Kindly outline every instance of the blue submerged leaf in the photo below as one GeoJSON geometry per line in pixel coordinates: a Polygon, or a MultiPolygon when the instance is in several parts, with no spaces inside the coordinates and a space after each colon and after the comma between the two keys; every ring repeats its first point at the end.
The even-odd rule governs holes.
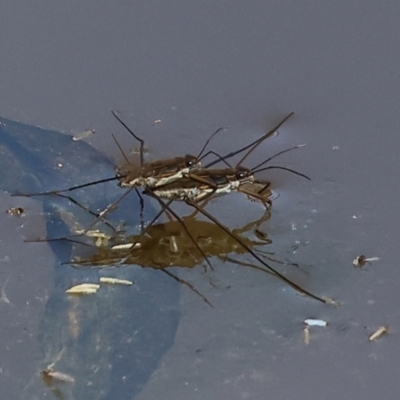
{"type": "MultiPolygon", "coordinates": [[[[72,258],[73,243],[63,241],[49,242],[56,257],[54,291],[47,303],[39,338],[44,357],[38,368],[44,370],[53,363],[55,369],[74,378],[74,385],[67,383],[57,386],[57,382],[52,382],[50,388],[58,398],[64,398],[70,390],[69,396],[78,399],[131,400],[144,386],[160,360],[173,343],[179,319],[179,285],[159,271],[134,265],[122,268],[92,269],[77,269],[64,263],[72,258]],[[133,286],[102,286],[96,294],[79,297],[70,297],[64,291],[72,286],[83,282],[98,283],[100,276],[110,276],[133,281],[133,286]]],[[[25,193],[64,189],[96,180],[113,177],[115,173],[113,163],[85,142],[72,140],[68,135],[0,118],[0,188],[10,193],[20,192],[25,193]]],[[[85,227],[90,221],[88,213],[65,199],[47,195],[34,198],[42,202],[47,221],[47,238],[69,235],[71,226],[62,215],[70,214],[85,227]]],[[[120,197],[125,192],[112,181],[69,192],[76,200],[93,210],[100,210],[120,197]]],[[[138,226],[139,206],[137,198],[132,194],[112,217],[114,222],[123,220],[130,226],[138,226]]],[[[147,205],[145,219],[149,219],[154,211],[147,205]]],[[[26,273],[32,273],[32,265],[28,265],[26,273]]]]}

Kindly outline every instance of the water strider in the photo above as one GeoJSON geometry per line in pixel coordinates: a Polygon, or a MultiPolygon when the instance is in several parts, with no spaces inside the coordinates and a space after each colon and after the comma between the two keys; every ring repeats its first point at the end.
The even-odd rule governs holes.
{"type": "MultiPolygon", "coordinates": [[[[121,187],[127,187],[133,190],[140,186],[147,188],[159,187],[173,182],[180,179],[188,174],[201,168],[201,159],[212,153],[217,156],[216,160],[208,164],[205,168],[209,167],[222,160],[224,162],[235,155],[260,144],[265,140],[272,136],[287,119],[291,117],[294,113],[292,112],[287,116],[274,128],[260,138],[242,148],[221,157],[213,151],[209,151],[203,154],[211,139],[224,128],[220,128],[210,136],[197,156],[187,155],[183,157],[176,157],[144,163],[144,140],[133,133],[131,129],[127,126],[115,112],[112,112],[114,116],[128,131],[134,138],[140,142],[140,166],[138,167],[130,163],[123,151],[117,143],[126,162],[122,167],[116,167],[116,175],[112,177],[93,181],[78,185],[72,186],[66,189],[31,193],[16,193],[13,195],[29,197],[45,195],[54,195],[66,198],[78,206],[83,208],[92,214],[104,220],[104,215],[117,206],[113,203],[99,213],[94,213],[70,196],[63,194],[97,184],[118,180],[121,187]]],[[[141,210],[144,204],[141,200],[141,210]]]]}
{"type": "MultiPolygon", "coordinates": [[[[212,171],[214,170],[200,170],[199,172],[204,175],[200,179],[194,180],[191,178],[183,178],[177,182],[159,188],[151,189],[146,189],[144,193],[154,198],[159,202],[161,209],[159,212],[134,242],[130,244],[129,249],[132,253],[135,251],[135,246],[140,240],[151,228],[160,215],[167,210],[173,214],[179,223],[185,226],[181,218],[169,207],[173,201],[182,201],[194,208],[215,224],[229,235],[245,250],[249,253],[267,269],[280,279],[300,292],[309,296],[321,302],[326,303],[324,299],[309,292],[287,278],[269,265],[244,242],[217,219],[206,211],[198,202],[203,200],[207,200],[210,196],[228,193],[234,189],[238,190],[241,184],[246,185],[258,184],[254,177],[255,170],[246,169],[240,166],[234,169],[212,171]],[[163,199],[169,200],[164,204],[163,199]]],[[[129,259],[129,254],[120,260],[118,265],[126,264],[129,259]]],[[[262,182],[262,191],[268,187],[268,183],[262,182]]],[[[263,203],[268,204],[268,199],[264,196],[263,203]]],[[[256,193],[258,198],[262,199],[258,191],[256,193]]],[[[251,190],[247,190],[246,194],[251,194],[251,190]]],[[[260,167],[264,162],[256,166],[260,167]]]]}
{"type": "MultiPolygon", "coordinates": [[[[234,190],[241,191],[247,195],[262,201],[268,207],[270,204],[268,197],[263,194],[269,187],[269,182],[264,182],[256,181],[254,173],[268,169],[278,168],[289,171],[309,179],[307,176],[287,168],[272,166],[260,168],[266,163],[276,156],[271,157],[251,169],[246,168],[239,165],[263,140],[259,140],[245,147],[250,149],[234,168],[222,169],[200,169],[172,183],[162,185],[158,187],[151,188],[147,187],[144,191],[144,193],[156,199],[161,204],[161,210],[137,239],[129,245],[129,250],[134,251],[136,245],[140,240],[151,228],[154,223],[163,212],[167,210],[173,214],[176,219],[182,226],[203,257],[208,262],[207,256],[198,244],[195,238],[181,218],[170,208],[170,204],[174,201],[183,201],[194,207],[200,212],[215,223],[223,230],[227,233],[232,235],[232,238],[262,264],[266,268],[280,278],[298,290],[320,301],[325,302],[324,300],[306,291],[286,278],[265,262],[244,243],[219,222],[216,218],[207,213],[202,207],[196,204],[200,201],[205,200],[217,195],[228,193],[234,190]],[[253,186],[259,185],[258,190],[252,190],[253,186]],[[162,201],[164,199],[168,200],[167,204],[162,201]]],[[[273,134],[282,123],[292,115],[292,112],[276,127],[267,134],[264,139],[273,134]]],[[[120,258],[119,265],[124,264],[129,260],[129,255],[120,258]]],[[[298,147],[296,147],[282,151],[278,155],[298,147]]]]}
{"type": "MultiPolygon", "coordinates": [[[[137,186],[141,186],[146,189],[155,189],[160,188],[160,193],[167,193],[161,188],[168,187],[175,182],[184,191],[191,190],[187,187],[192,185],[194,191],[198,194],[201,189],[202,196],[208,196],[210,192],[216,191],[212,187],[212,181],[205,182],[201,175],[206,175],[208,170],[200,168],[201,159],[209,154],[213,154],[217,156],[217,160],[227,163],[226,159],[249,149],[245,156],[241,159],[240,163],[258,146],[265,140],[272,136],[285,121],[294,114],[293,112],[288,115],[276,126],[260,138],[246,146],[242,148],[230,153],[222,158],[212,151],[203,154],[210,141],[223,127],[214,132],[206,142],[197,157],[188,155],[184,157],[177,157],[165,160],[160,160],[144,164],[144,141],[133,133],[130,129],[119,117],[114,111],[113,114],[116,119],[128,130],[130,134],[140,142],[140,158],[142,166],[138,168],[132,165],[117,142],[118,145],[127,163],[119,168],[117,175],[120,181],[119,185],[123,187],[129,187],[130,190],[123,195],[115,202],[110,204],[103,210],[99,213],[94,213],[82,205],[73,198],[62,193],[93,185],[97,183],[108,181],[106,179],[72,187],[66,190],[37,193],[33,193],[27,196],[50,194],[54,194],[60,197],[64,197],[71,202],[95,215],[96,219],[91,225],[86,228],[86,231],[90,231],[99,220],[107,221],[104,217],[110,211],[116,208],[119,202],[130,193],[132,189],[135,189],[140,199],[140,215],[142,215],[144,206],[144,201],[137,190],[137,186]],[[199,188],[198,181],[209,184],[199,188]],[[178,182],[182,182],[181,186],[178,182]]],[[[220,179],[227,179],[222,175],[239,174],[243,174],[245,169],[241,171],[223,170],[220,179]]],[[[227,192],[231,191],[235,185],[230,177],[231,186],[225,185],[223,190],[227,192]]],[[[246,194],[262,199],[258,193],[249,192],[246,194]]],[[[217,180],[217,172],[211,172],[214,180],[217,180]]],[[[242,182],[243,192],[245,192],[244,182],[242,182]]],[[[141,227],[143,228],[143,219],[141,216],[141,227]]],[[[61,240],[64,238],[60,237],[52,240],[61,240]]],[[[272,159],[271,157],[259,166],[272,159]]],[[[207,262],[212,269],[212,267],[206,257],[207,262]]],[[[187,236],[191,236],[190,232],[187,232],[187,236]]],[[[240,178],[244,180],[244,176],[240,178]]],[[[153,197],[156,196],[153,192],[153,197]]]]}
{"type": "MultiPolygon", "coordinates": [[[[234,170],[230,169],[228,174],[226,170],[222,174],[211,170],[206,170],[206,175],[202,176],[204,170],[198,170],[194,180],[192,175],[177,181],[182,183],[184,179],[189,179],[192,186],[196,186],[196,190],[193,195],[186,190],[177,197],[176,192],[171,200],[177,200],[184,201],[195,208],[216,224],[227,233],[233,235],[232,237],[247,251],[251,254],[269,270],[298,290],[311,296],[321,301],[321,299],[305,291],[276,271],[267,264],[244,243],[233,234],[216,219],[208,214],[207,212],[197,205],[197,201],[207,198],[216,192],[217,194],[221,193],[225,193],[238,188],[241,183],[248,185],[254,183],[254,173],[258,170],[250,170],[238,167],[234,170]],[[204,185],[199,187],[198,185],[204,185]]],[[[148,194],[156,198],[165,209],[170,205],[165,205],[160,198],[162,194],[161,190],[165,190],[165,184],[161,187],[156,189],[146,188],[148,194]]],[[[245,157],[257,146],[261,143],[261,139],[250,146],[250,150],[245,157]]],[[[273,168],[267,167],[259,170],[273,168]]],[[[284,119],[289,118],[291,114],[284,119]]],[[[266,136],[270,135],[272,130],[266,136]]],[[[283,120],[278,127],[284,122],[283,120]]]]}
{"type": "MultiPolygon", "coordinates": [[[[116,167],[116,173],[113,177],[97,180],[60,190],[53,190],[41,192],[23,193],[16,192],[12,195],[16,196],[33,197],[47,195],[53,195],[65,198],[100,219],[104,220],[104,216],[111,210],[115,208],[117,203],[121,201],[122,197],[113,204],[96,214],[70,196],[63,193],[66,193],[98,184],[117,180],[120,187],[129,187],[131,191],[139,187],[154,187],[175,181],[183,176],[183,174],[200,168],[201,164],[201,158],[214,152],[210,151],[203,155],[204,151],[211,140],[216,134],[226,128],[220,128],[213,133],[208,139],[197,156],[189,155],[182,157],[176,157],[144,163],[144,141],[133,133],[129,127],[125,124],[115,112],[111,112],[114,116],[128,131],[132,136],[140,142],[140,166],[138,167],[129,162],[125,154],[117,142],[116,142],[127,163],[120,167],[116,167]]],[[[141,200],[141,210],[144,204],[141,200]]]]}

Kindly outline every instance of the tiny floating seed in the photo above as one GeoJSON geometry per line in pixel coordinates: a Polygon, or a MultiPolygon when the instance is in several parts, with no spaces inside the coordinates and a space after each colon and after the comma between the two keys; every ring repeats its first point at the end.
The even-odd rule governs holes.
{"type": "Polygon", "coordinates": [[[384,335],[389,333],[389,329],[388,326],[381,326],[373,333],[369,336],[369,341],[375,341],[382,337],[384,335]]]}

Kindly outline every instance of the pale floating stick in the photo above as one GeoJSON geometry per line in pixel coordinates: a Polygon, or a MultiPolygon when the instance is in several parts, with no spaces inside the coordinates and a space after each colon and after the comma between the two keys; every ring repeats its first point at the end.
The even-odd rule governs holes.
{"type": "Polygon", "coordinates": [[[389,333],[389,327],[387,326],[381,326],[373,333],[368,337],[369,341],[376,341],[382,337],[383,336],[389,333]]]}
{"type": "Polygon", "coordinates": [[[65,292],[68,294],[84,295],[91,294],[95,294],[101,286],[99,284],[85,283],[84,284],[80,284],[72,287],[65,292]]]}
{"type": "Polygon", "coordinates": [[[303,330],[302,333],[303,342],[307,345],[310,343],[311,337],[310,331],[307,325],[303,330]]]}
{"type": "Polygon", "coordinates": [[[109,277],[100,277],[100,283],[108,284],[115,285],[113,284],[126,285],[133,285],[134,282],[127,280],[115,278],[109,277]]]}

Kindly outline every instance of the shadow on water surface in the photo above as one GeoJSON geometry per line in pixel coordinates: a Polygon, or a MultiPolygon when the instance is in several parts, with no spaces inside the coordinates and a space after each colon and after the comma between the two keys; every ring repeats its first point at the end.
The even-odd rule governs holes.
{"type": "MultiPolygon", "coordinates": [[[[29,399],[42,398],[44,389],[37,385],[41,372],[54,362],[54,370],[70,375],[76,382],[50,386],[57,399],[131,399],[140,391],[156,368],[159,361],[173,343],[179,319],[179,284],[155,270],[132,266],[117,270],[74,269],[62,263],[72,258],[72,244],[64,241],[49,243],[56,257],[54,290],[47,303],[38,339],[43,353],[43,359],[37,367],[37,376],[30,382],[26,382],[25,395],[29,399]],[[75,284],[86,282],[97,283],[100,277],[106,275],[135,281],[134,285],[127,287],[116,286],[102,287],[96,295],[81,297],[68,297],[64,291],[75,284]]],[[[34,192],[63,188],[114,176],[114,165],[87,143],[72,141],[70,136],[0,118],[0,139],[1,189],[9,193],[22,192],[34,192]]],[[[69,233],[66,215],[73,213],[74,219],[87,226],[89,217],[87,213],[71,205],[67,200],[52,196],[42,196],[35,199],[42,202],[47,225],[47,238],[58,237],[69,233]]],[[[74,192],[74,197],[93,210],[100,210],[120,196],[121,191],[114,182],[93,186],[74,192]]],[[[111,216],[117,221],[123,220],[136,227],[138,220],[138,202],[135,196],[129,196],[129,207],[122,207],[111,216]]]]}

